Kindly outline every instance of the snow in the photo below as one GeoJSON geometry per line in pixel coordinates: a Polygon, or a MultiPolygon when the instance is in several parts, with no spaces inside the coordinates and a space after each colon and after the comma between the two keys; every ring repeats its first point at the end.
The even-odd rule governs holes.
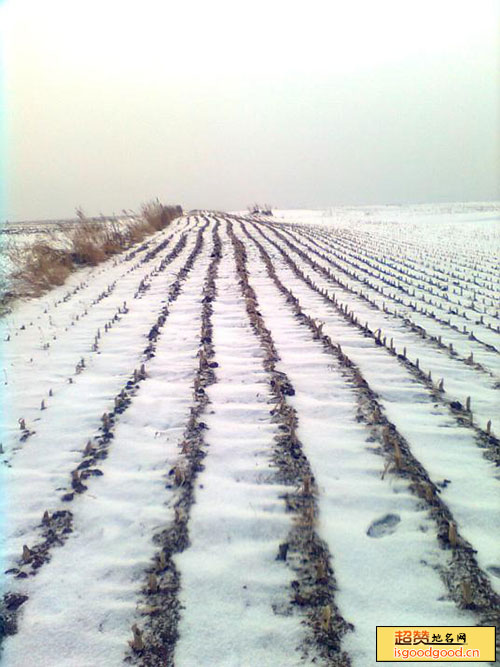
{"type": "MultiPolygon", "coordinates": [[[[155,236],[134,257],[124,255],[72,275],[66,284],[40,298],[20,302],[0,321],[2,386],[0,428],[0,510],[1,514],[0,553],[3,570],[20,566],[23,546],[40,542],[42,512],[70,509],[74,529],[33,577],[4,576],[2,590],[28,595],[18,614],[18,633],[4,639],[0,664],[23,667],[28,663],[53,667],[109,667],[123,663],[134,622],[142,626],[146,573],[158,548],[152,539],[173,522],[175,492],[166,480],[176,461],[193,400],[193,383],[198,362],[203,284],[211,258],[214,214],[204,236],[204,245],[168,314],[152,358],[145,360],[148,333],[164,306],[170,288],[194,246],[202,215],[183,217],[155,236]],[[80,464],[85,443],[97,435],[102,417],[133,373],[145,361],[147,375],[124,412],[117,417],[107,457],[96,465],[103,474],[86,480],[88,490],[67,504],[60,498],[71,486],[71,471],[80,464]],[[164,266],[162,261],[183,237],[187,242],[180,255],[164,266]],[[150,260],[147,254],[168,238],[168,245],[150,260]],[[32,433],[23,442],[19,418],[32,433]]],[[[203,415],[206,456],[198,474],[188,526],[189,546],[173,557],[180,576],[181,613],[174,662],[180,667],[314,664],[301,651],[309,630],[299,607],[289,608],[293,573],[290,563],[276,560],[279,545],[286,541],[294,519],[282,497],[291,489],[279,481],[271,460],[277,428],[270,414],[269,374],[264,370],[262,348],[248,320],[225,223],[221,222],[222,253],[212,317],[216,383],[207,388],[209,403],[203,415]]],[[[357,419],[357,393],[338,363],[298,320],[270,277],[255,245],[234,222],[234,231],[247,248],[249,280],[280,357],[277,368],[287,374],[296,392],[286,400],[297,410],[299,438],[318,485],[318,533],[328,547],[336,583],[335,602],[345,620],[354,626],[341,643],[355,667],[375,664],[375,625],[476,625],[479,616],[455,605],[439,573],[453,555],[436,541],[436,522],[405,479],[384,471],[385,462],[365,423],[357,419]]],[[[279,240],[303,272],[375,330],[379,328],[436,380],[444,377],[446,400],[471,398],[475,423],[484,431],[488,418],[497,437],[499,354],[480,341],[500,347],[496,309],[489,302],[500,294],[495,262],[500,204],[478,203],[404,207],[344,207],[313,211],[278,211],[265,222],[277,223],[286,237],[355,292],[331,283],[279,240]],[[459,311],[449,316],[459,331],[429,315],[443,316],[445,300],[433,295],[427,314],[410,309],[410,300],[423,304],[441,267],[445,281],[455,272],[465,294],[449,294],[459,311]],[[422,287],[404,304],[396,304],[382,278],[385,270],[422,287]],[[456,357],[408,329],[402,314],[454,346],[456,357]],[[477,342],[460,333],[462,322],[475,331],[477,342]],[[375,309],[358,297],[360,287],[379,306],[375,309]],[[464,363],[471,350],[482,369],[464,363]],[[470,293],[477,287],[478,303],[471,308],[470,293]],[[382,312],[383,301],[400,316],[382,312]],[[323,260],[312,252],[319,249],[327,253],[323,260]]],[[[305,313],[324,323],[323,331],[352,359],[377,395],[381,406],[439,490],[493,589],[500,593],[498,466],[484,456],[475,431],[455,417],[403,363],[342,317],[288,268],[280,252],[250,225],[246,227],[268,252],[279,278],[298,298],[305,313]]],[[[277,239],[269,225],[261,227],[266,238],[277,239]]]]}
{"type": "Polygon", "coordinates": [[[262,311],[276,342],[281,361],[279,369],[287,373],[298,394],[291,401],[300,416],[298,436],[306,445],[305,452],[311,462],[320,490],[320,534],[328,543],[334,556],[333,566],[339,583],[338,603],[345,618],[356,626],[354,632],[347,636],[345,645],[355,664],[364,665],[373,662],[374,630],[376,625],[402,625],[437,624],[462,625],[474,623],[468,614],[455,609],[453,604],[445,598],[445,589],[434,567],[444,558],[437,547],[431,523],[403,483],[391,480],[390,476],[382,481],[383,461],[371,451],[364,427],[356,422],[355,400],[353,393],[341,377],[331,358],[324,353],[320,344],[312,341],[305,330],[298,328],[283,298],[276,294],[253,254],[251,276],[262,311]],[[366,535],[370,524],[392,514],[400,519],[396,530],[387,532],[377,539],[366,535]]]}
{"type": "MultiPolygon", "coordinates": [[[[137,597],[145,583],[144,572],[154,553],[150,536],[164,525],[173,512],[165,507],[169,495],[165,487],[165,476],[175,460],[177,447],[189,412],[191,387],[197,362],[196,346],[199,335],[201,288],[210,250],[209,246],[200,261],[199,272],[193,272],[187,281],[181,297],[171,307],[165,332],[158,340],[157,354],[147,365],[148,379],[118,423],[108,459],[99,464],[104,476],[92,480],[89,492],[71,503],[76,528],[63,548],[55,549],[52,559],[33,580],[21,580],[16,589],[29,595],[33,602],[23,616],[19,633],[5,641],[4,660],[8,665],[25,665],[26,651],[32,656],[35,663],[66,667],[85,667],[120,664],[135,615],[137,597]]],[[[36,507],[42,494],[35,481],[26,475],[22,484],[13,477],[12,486],[24,487],[28,483],[35,492],[32,498],[36,507]]],[[[9,522],[17,536],[21,531],[21,510],[16,507],[16,514],[9,513],[9,522]]],[[[158,302],[166,287],[162,280],[150,297],[158,302]]],[[[117,355],[131,366],[135,361],[123,352],[117,355]]],[[[130,332],[139,333],[143,327],[134,326],[130,332]]],[[[69,432],[64,423],[62,434],[69,432]]],[[[93,371],[89,370],[87,377],[92,379],[93,371]]],[[[21,540],[29,539],[23,531],[21,540]]]]}
{"type": "MultiPolygon", "coordinates": [[[[329,259],[344,269],[337,274],[345,285],[357,294],[369,295],[370,300],[383,310],[384,305],[390,310],[392,317],[404,317],[425,329],[429,335],[441,336],[444,344],[452,343],[455,350],[463,357],[468,357],[472,352],[475,359],[500,377],[500,360],[498,354],[486,348],[483,343],[495,344],[498,340],[498,334],[478,324],[464,323],[464,319],[454,311],[450,313],[450,302],[441,299],[440,309],[426,305],[419,299],[425,297],[426,291],[413,285],[411,298],[404,292],[399,294],[399,300],[389,309],[394,288],[389,287],[380,279],[373,276],[373,270],[367,269],[361,261],[358,265],[359,279],[351,278],[354,257],[345,248],[337,249],[341,244],[337,237],[335,247],[328,245],[325,237],[319,236],[304,244],[304,235],[293,234],[294,239],[307,248],[325,253],[329,259]],[[442,326],[444,316],[455,328],[442,326]],[[470,340],[470,331],[475,330],[475,335],[482,340],[470,340]],[[429,313],[422,313],[423,308],[429,313]],[[434,318],[440,316],[439,322],[434,318]]],[[[354,297],[348,292],[344,292],[341,299],[351,307],[364,305],[361,300],[354,297]]],[[[324,268],[330,268],[330,263],[314,253],[313,258],[324,268]]],[[[395,323],[391,323],[390,330],[397,334],[401,332],[402,321],[398,328],[395,323]]],[[[448,281],[446,295],[450,294],[454,281],[448,281]]],[[[372,306],[369,315],[372,322],[374,313],[372,306]]],[[[414,353],[413,344],[409,351],[414,353]]],[[[338,295],[343,290],[335,290],[338,295]]],[[[372,259],[370,266],[376,263],[372,259]]],[[[365,314],[367,307],[364,301],[365,314]]]]}
{"type": "Polygon", "coordinates": [[[279,496],[287,490],[274,482],[270,464],[270,452],[276,429],[270,422],[270,397],[264,374],[258,342],[249,325],[234,271],[234,261],[228,251],[221,262],[218,285],[219,297],[214,306],[214,345],[218,367],[216,371],[217,383],[209,388],[210,412],[205,419],[209,430],[206,436],[208,451],[202,482],[197,489],[190,522],[190,548],[175,559],[183,582],[180,600],[187,613],[182,616],[175,658],[178,665],[212,665],[243,666],[251,664],[291,666],[301,664],[297,650],[302,633],[298,619],[277,614],[272,609],[281,605],[291,581],[291,575],[276,558],[280,542],[285,542],[291,521],[279,496]]]}
{"type": "MultiPolygon", "coordinates": [[[[464,537],[471,540],[478,552],[477,558],[484,569],[498,563],[498,546],[496,538],[500,531],[500,518],[498,514],[499,493],[495,465],[484,458],[470,431],[457,427],[444,407],[433,403],[428,391],[414,380],[393,356],[388,355],[385,349],[376,345],[338,316],[332,308],[325,308],[323,300],[296,277],[280,258],[278,253],[270,248],[269,252],[274,255],[278,275],[298,297],[306,313],[324,322],[324,331],[336,342],[341,343],[342,349],[359,368],[372,389],[378,394],[389,418],[411,444],[412,450],[425,466],[435,482],[448,479],[452,482],[441,492],[452,512],[461,518],[460,526],[464,537]],[[466,509],[471,506],[476,508],[476,512],[471,512],[466,509]]],[[[500,579],[491,576],[491,584],[500,593],[500,579]]]]}

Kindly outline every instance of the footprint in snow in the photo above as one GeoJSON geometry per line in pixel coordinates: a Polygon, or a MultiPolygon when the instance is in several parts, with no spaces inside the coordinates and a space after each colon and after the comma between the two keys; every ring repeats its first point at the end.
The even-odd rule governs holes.
{"type": "Polygon", "coordinates": [[[367,531],[367,535],[374,538],[377,538],[394,533],[401,519],[400,519],[399,515],[389,513],[384,516],[383,517],[372,522],[367,531]]]}

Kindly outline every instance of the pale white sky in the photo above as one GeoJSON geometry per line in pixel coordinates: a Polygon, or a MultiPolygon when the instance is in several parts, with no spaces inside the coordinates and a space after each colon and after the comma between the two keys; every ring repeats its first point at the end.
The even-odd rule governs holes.
{"type": "Polygon", "coordinates": [[[235,209],[259,200],[283,207],[316,207],[347,203],[383,203],[500,199],[500,107],[499,54],[500,2],[496,0],[333,0],[300,2],[275,0],[244,2],[220,0],[205,1],[47,0],[6,0],[0,6],[5,66],[7,196],[2,216],[13,220],[71,216],[79,204],[90,214],[133,208],[152,197],[186,206],[235,209]]]}

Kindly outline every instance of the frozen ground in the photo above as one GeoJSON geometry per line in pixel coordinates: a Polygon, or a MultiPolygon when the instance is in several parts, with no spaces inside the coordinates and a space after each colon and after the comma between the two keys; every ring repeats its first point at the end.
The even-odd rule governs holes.
{"type": "Polygon", "coordinates": [[[472,625],[497,623],[500,611],[499,490],[500,285],[498,267],[500,204],[451,204],[442,206],[341,208],[318,211],[277,211],[273,217],[199,213],[181,218],[147,241],[142,249],[72,275],[66,284],[35,300],[18,303],[0,320],[2,381],[0,500],[3,593],[1,666],[107,667],[121,664],[199,666],[299,665],[375,666],[375,625],[472,625]]]}

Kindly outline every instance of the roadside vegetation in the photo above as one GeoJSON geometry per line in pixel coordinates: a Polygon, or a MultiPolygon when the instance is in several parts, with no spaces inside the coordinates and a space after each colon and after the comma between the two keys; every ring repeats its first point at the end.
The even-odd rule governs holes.
{"type": "Polygon", "coordinates": [[[48,230],[44,237],[34,242],[5,242],[4,252],[12,269],[6,281],[5,290],[0,298],[3,309],[12,301],[20,297],[37,297],[53,287],[62,285],[71,273],[83,266],[94,266],[142,241],[150,235],[167,227],[174,219],[182,214],[182,206],[169,206],[161,204],[158,199],[142,205],[139,215],[131,216],[126,220],[97,220],[86,216],[82,209],[76,209],[76,220],[71,224],[60,226],[55,231],[48,230]]]}

